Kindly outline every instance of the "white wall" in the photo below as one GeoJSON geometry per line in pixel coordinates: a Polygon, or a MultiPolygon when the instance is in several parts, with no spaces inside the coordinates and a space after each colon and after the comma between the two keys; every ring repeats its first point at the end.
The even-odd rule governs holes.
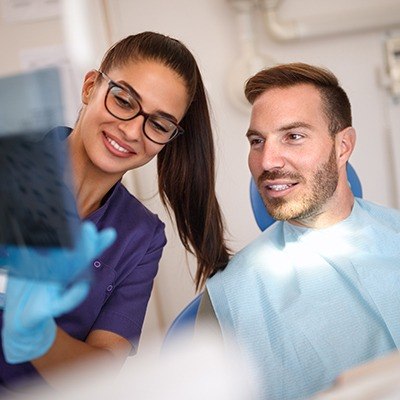
{"type": "Polygon", "coordinates": [[[4,7],[5,0],[0,0],[0,46],[1,52],[0,75],[7,75],[22,71],[21,54],[24,50],[40,47],[57,45],[63,42],[62,32],[59,20],[56,18],[42,20],[19,22],[8,22],[5,20],[4,7]]]}
{"type": "MultiPolygon", "coordinates": [[[[227,0],[145,0],[109,0],[105,3],[111,41],[145,30],[153,30],[173,36],[184,42],[196,56],[208,90],[214,118],[215,136],[218,154],[217,191],[226,220],[232,250],[238,250],[259,234],[251,212],[248,193],[250,175],[247,166],[248,145],[244,135],[247,129],[249,114],[235,108],[227,95],[227,79],[233,63],[240,55],[238,47],[238,30],[234,13],[227,0]]],[[[303,61],[328,67],[336,74],[347,92],[353,105],[354,125],[358,133],[357,146],[351,160],[363,183],[364,197],[384,205],[395,206],[397,193],[393,179],[394,175],[388,159],[389,150],[386,140],[386,128],[392,128],[396,142],[399,144],[400,110],[378,83],[377,70],[384,70],[384,41],[388,32],[378,31],[284,43],[275,42],[266,32],[260,17],[256,16],[253,23],[260,51],[280,62],[303,61]]],[[[148,166],[127,176],[126,182],[130,189],[145,201],[167,224],[168,245],[165,249],[145,325],[143,344],[154,334],[162,335],[177,313],[195,295],[191,276],[195,263],[192,257],[187,260],[168,217],[156,197],[155,162],[148,166]]],[[[5,26],[4,21],[0,21],[0,45],[3,51],[0,75],[19,68],[17,52],[20,48],[62,42],[59,20],[16,26],[5,26]]],[[[396,3],[400,0],[338,0],[332,2],[313,0],[283,0],[281,14],[285,18],[300,18],[307,15],[345,11],[350,7],[362,9],[371,5],[396,3]]],[[[394,147],[398,172],[400,157],[398,145],[394,147]]],[[[93,60],[93,68],[98,66],[93,60]]]]}

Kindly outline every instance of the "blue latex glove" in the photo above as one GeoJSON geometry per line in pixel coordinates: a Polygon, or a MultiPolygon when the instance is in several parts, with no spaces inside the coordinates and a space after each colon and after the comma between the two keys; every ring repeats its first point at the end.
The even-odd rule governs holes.
{"type": "Polygon", "coordinates": [[[70,275],[70,284],[68,285],[63,281],[45,281],[9,276],[7,285],[2,336],[4,354],[7,362],[14,364],[31,360],[42,356],[49,350],[55,339],[56,333],[56,326],[54,318],[70,311],[82,302],[88,293],[90,286],[89,280],[74,280],[90,265],[92,260],[112,244],[116,237],[114,229],[108,229],[98,232],[92,222],[83,222],[81,235],[74,249],[67,249],[59,248],[39,252],[33,248],[21,248],[19,254],[16,248],[7,248],[7,265],[18,268],[19,264],[29,259],[31,266],[57,267],[61,272],[63,276],[70,275]]]}
{"type": "Polygon", "coordinates": [[[75,243],[75,248],[71,249],[63,247],[45,248],[38,248],[26,246],[9,245],[0,247],[0,265],[8,271],[8,275],[16,277],[68,283],[76,280],[79,275],[84,275],[86,268],[91,261],[108,247],[115,239],[115,232],[111,229],[107,229],[99,233],[92,222],[86,221],[81,224],[81,232],[75,243]]]}

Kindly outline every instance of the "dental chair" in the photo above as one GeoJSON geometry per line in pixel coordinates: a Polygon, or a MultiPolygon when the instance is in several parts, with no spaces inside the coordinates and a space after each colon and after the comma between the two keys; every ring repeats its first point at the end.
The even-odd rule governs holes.
{"type": "MultiPolygon", "coordinates": [[[[174,337],[185,329],[187,334],[192,334],[194,331],[195,320],[199,309],[203,293],[200,293],[181,311],[172,323],[167,332],[163,344],[163,349],[167,347],[174,337]]],[[[252,210],[257,224],[262,232],[276,221],[270,216],[265,207],[254,180],[251,177],[250,186],[250,198],[252,210]]],[[[353,167],[347,162],[347,173],[349,185],[355,197],[362,198],[362,188],[361,183],[353,167]]]]}
{"type": "Polygon", "coordinates": [[[181,332],[184,330],[189,334],[193,334],[195,321],[198,312],[201,300],[203,293],[200,293],[179,313],[170,326],[165,336],[163,344],[163,348],[168,347],[169,343],[181,332]]]}

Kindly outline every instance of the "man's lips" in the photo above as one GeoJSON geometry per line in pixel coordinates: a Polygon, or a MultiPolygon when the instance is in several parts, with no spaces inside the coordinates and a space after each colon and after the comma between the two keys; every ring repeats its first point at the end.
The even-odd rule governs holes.
{"type": "Polygon", "coordinates": [[[266,188],[270,190],[277,191],[281,191],[286,190],[292,187],[298,183],[275,183],[277,184],[273,184],[265,185],[266,188]]]}
{"type": "Polygon", "coordinates": [[[275,182],[271,181],[265,181],[260,183],[258,187],[261,194],[268,197],[274,198],[283,197],[289,195],[295,188],[299,182],[295,181],[287,182],[280,180],[275,182]]]}

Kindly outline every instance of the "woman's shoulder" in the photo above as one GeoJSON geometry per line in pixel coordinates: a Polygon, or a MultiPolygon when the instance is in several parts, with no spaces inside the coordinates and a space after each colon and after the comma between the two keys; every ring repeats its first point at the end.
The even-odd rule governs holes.
{"type": "Polygon", "coordinates": [[[123,184],[119,182],[114,189],[113,193],[109,200],[110,201],[109,208],[111,208],[114,213],[120,214],[120,218],[126,222],[133,221],[137,224],[156,225],[160,225],[164,226],[163,222],[159,219],[158,215],[154,213],[150,210],[131,193],[123,184]]]}

